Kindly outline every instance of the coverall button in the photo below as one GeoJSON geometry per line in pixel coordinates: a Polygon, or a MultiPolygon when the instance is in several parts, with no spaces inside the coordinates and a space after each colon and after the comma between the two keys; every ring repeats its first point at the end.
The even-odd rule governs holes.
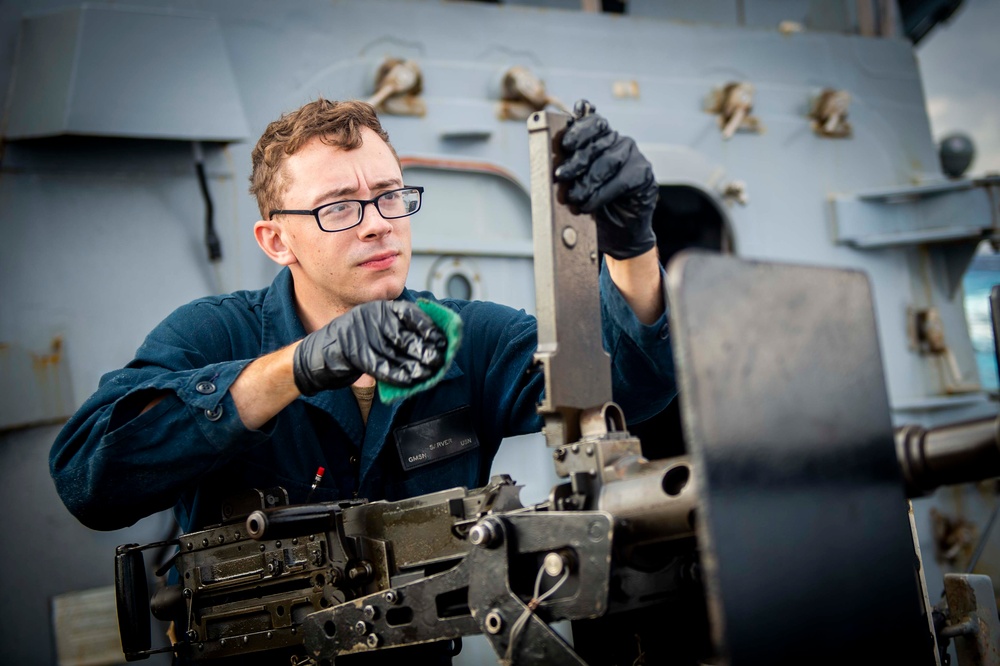
{"type": "Polygon", "coordinates": [[[202,394],[210,394],[216,391],[217,386],[216,388],[215,384],[209,381],[201,381],[196,386],[196,391],[202,394]]]}
{"type": "Polygon", "coordinates": [[[206,418],[210,421],[214,422],[220,420],[223,414],[223,406],[220,404],[213,409],[206,409],[204,413],[206,418]]]}
{"type": "Polygon", "coordinates": [[[358,463],[358,458],[356,455],[352,455],[349,459],[350,464],[355,465],[358,463]]]}
{"type": "Polygon", "coordinates": [[[669,324],[665,323],[659,330],[658,335],[661,340],[666,340],[669,336],[669,324]]]}

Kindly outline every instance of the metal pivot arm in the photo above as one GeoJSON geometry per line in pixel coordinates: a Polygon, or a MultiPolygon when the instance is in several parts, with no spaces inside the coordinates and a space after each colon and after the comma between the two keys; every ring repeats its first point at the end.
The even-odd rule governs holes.
{"type": "Polygon", "coordinates": [[[586,663],[547,625],[554,620],[596,618],[606,611],[609,592],[609,573],[612,557],[612,515],[602,512],[547,513],[543,512],[490,517],[481,522],[487,536],[479,541],[466,558],[471,570],[476,572],[469,585],[469,605],[477,622],[504,664],[551,664],[559,666],[580,666],[586,663]]]}
{"type": "Polygon", "coordinates": [[[560,156],[559,139],[569,116],[554,112],[537,112],[528,119],[537,316],[538,322],[538,345],[535,358],[545,375],[545,392],[538,410],[546,419],[545,433],[550,448],[568,444],[580,438],[580,413],[587,409],[602,406],[612,399],[610,363],[601,343],[598,256],[596,229],[592,216],[575,214],[564,204],[560,186],[554,182],[553,173],[560,156]]]}
{"type": "Polygon", "coordinates": [[[554,181],[554,171],[561,158],[560,142],[569,117],[559,112],[537,112],[528,118],[538,337],[535,359],[544,374],[544,394],[537,410],[545,417],[545,437],[553,452],[557,474],[570,479],[570,483],[554,489],[550,499],[555,509],[598,509],[602,485],[614,477],[610,470],[623,460],[640,457],[642,447],[637,439],[629,436],[622,411],[612,400],[610,360],[602,345],[597,234],[593,216],[576,214],[565,202],[563,186],[554,181]]]}

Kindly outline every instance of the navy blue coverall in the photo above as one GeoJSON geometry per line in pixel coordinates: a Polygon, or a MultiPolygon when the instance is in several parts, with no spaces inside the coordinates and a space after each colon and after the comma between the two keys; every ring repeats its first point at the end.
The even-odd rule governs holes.
{"type": "MultiPolygon", "coordinates": [[[[330,390],[295,400],[258,431],[245,428],[227,389],[251,360],[295,342],[306,334],[294,308],[292,276],[285,267],[268,288],[199,299],[176,310],[151,332],[128,365],[102,377],[99,388],[65,426],[51,449],[50,466],[60,497],[83,524],[101,530],[119,529],[171,506],[185,533],[222,521],[220,505],[231,494],[250,488],[285,487],[293,504],[304,502],[318,466],[328,470],[311,502],[357,497],[395,500],[458,486],[479,487],[488,479],[491,462],[503,437],[539,431],[543,422],[535,410],[543,389],[542,374],[530,371],[537,342],[536,320],[522,311],[493,303],[443,300],[439,302],[459,313],[464,323],[463,342],[446,377],[431,389],[389,406],[375,398],[366,426],[351,389],[330,390]],[[395,429],[467,406],[478,447],[405,471],[393,435],[395,429]],[[163,393],[167,396],[148,411],[141,413],[154,397],[163,393]]],[[[611,356],[614,399],[622,406],[629,422],[639,422],[661,411],[676,393],[666,314],[651,326],[641,325],[604,268],[600,279],[604,346],[611,356]]],[[[405,290],[400,298],[412,300],[433,295],[405,290]]]]}

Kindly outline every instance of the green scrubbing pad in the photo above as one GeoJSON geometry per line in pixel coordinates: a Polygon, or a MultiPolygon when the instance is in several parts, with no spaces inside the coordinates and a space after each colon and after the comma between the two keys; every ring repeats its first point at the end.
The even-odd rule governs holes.
{"type": "Polygon", "coordinates": [[[380,400],[386,404],[402,400],[436,385],[444,376],[451,365],[461,342],[462,334],[462,320],[457,313],[437,303],[424,299],[418,299],[417,304],[434,322],[446,334],[447,344],[444,365],[430,378],[410,387],[404,387],[382,382],[378,382],[378,392],[380,400]]]}

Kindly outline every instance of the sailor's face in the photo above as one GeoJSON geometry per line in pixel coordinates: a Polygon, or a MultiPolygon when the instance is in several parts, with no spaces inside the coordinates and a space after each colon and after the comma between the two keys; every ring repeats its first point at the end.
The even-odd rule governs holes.
{"type": "MultiPolygon", "coordinates": [[[[280,216],[284,240],[296,259],[292,266],[298,296],[325,299],[325,305],[344,310],[372,300],[397,298],[403,290],[410,262],[411,250],[409,217],[385,220],[372,203],[364,206],[362,223],[352,228],[332,233],[321,230],[314,217],[298,215],[280,216]]],[[[370,200],[387,191],[403,187],[401,170],[389,146],[369,128],[362,129],[363,145],[357,149],[347,150],[325,144],[317,137],[309,141],[285,162],[284,171],[287,187],[282,196],[282,209],[310,209],[341,200],[370,200]]]]}

